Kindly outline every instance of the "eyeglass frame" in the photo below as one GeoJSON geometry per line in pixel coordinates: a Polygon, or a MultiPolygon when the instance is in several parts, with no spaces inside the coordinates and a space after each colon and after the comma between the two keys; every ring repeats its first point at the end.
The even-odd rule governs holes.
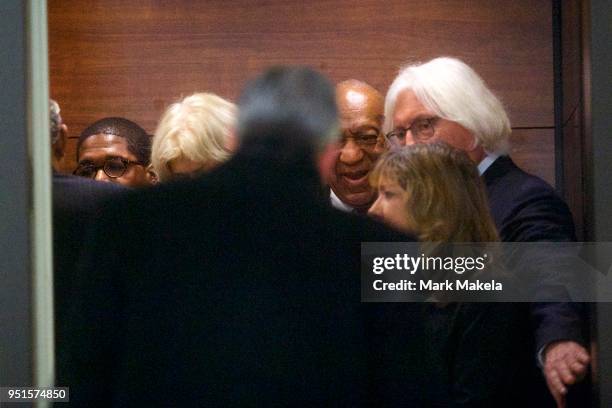
{"type": "Polygon", "coordinates": [[[122,177],[127,171],[130,165],[138,165],[145,166],[145,163],[138,161],[134,161],[120,157],[111,157],[105,159],[103,166],[94,166],[93,164],[89,165],[95,169],[90,177],[77,174],[78,171],[81,166],[79,163],[75,169],[72,174],[77,176],[89,178],[95,178],[95,177],[101,168],[105,175],[110,178],[114,179],[122,177]],[[113,160],[115,161],[119,161],[123,164],[124,168],[120,175],[114,176],[109,174],[106,168],[107,164],[113,160]]]}
{"type": "Polygon", "coordinates": [[[414,139],[418,142],[424,142],[430,139],[434,136],[435,132],[434,121],[437,121],[441,117],[436,116],[428,118],[419,119],[413,122],[410,126],[405,128],[401,127],[396,128],[386,134],[385,135],[385,139],[389,144],[394,145],[398,145],[401,140],[405,140],[407,132],[410,131],[414,139]],[[414,133],[412,129],[415,125],[425,123],[426,123],[430,126],[431,130],[431,134],[425,137],[418,136],[423,132],[414,133]],[[396,133],[401,132],[402,136],[400,137],[395,134],[396,133]],[[393,138],[397,139],[397,142],[393,140],[393,138]]]}

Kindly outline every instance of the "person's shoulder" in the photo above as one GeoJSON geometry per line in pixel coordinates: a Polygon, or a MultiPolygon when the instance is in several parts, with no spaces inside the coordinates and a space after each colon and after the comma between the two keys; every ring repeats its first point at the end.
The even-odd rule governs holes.
{"type": "Polygon", "coordinates": [[[128,190],[124,187],[114,183],[105,183],[82,177],[57,173],[53,173],[53,187],[58,188],[107,193],[116,193],[128,190]]]}
{"type": "Polygon", "coordinates": [[[54,214],[60,213],[64,211],[77,211],[90,211],[98,207],[107,200],[125,193],[128,189],[122,186],[112,183],[105,183],[81,177],[69,175],[54,173],[52,181],[54,214]]]}
{"type": "Polygon", "coordinates": [[[363,215],[357,215],[339,210],[330,206],[327,210],[329,217],[334,219],[334,225],[337,234],[343,234],[349,239],[362,242],[397,242],[408,241],[406,242],[416,241],[415,237],[409,234],[401,232],[377,221],[363,215]]]}
{"type": "Polygon", "coordinates": [[[508,158],[503,162],[504,170],[495,181],[494,185],[488,188],[489,198],[494,216],[502,217],[501,235],[504,240],[519,241],[558,240],[570,240],[575,239],[574,226],[571,212],[568,206],[552,187],[548,183],[536,176],[523,171],[508,158]]]}
{"type": "MultiPolygon", "coordinates": [[[[541,178],[533,174],[527,172],[519,167],[508,157],[499,157],[490,170],[497,173],[494,181],[490,187],[490,190],[494,188],[495,194],[504,194],[504,193],[516,201],[538,199],[544,199],[556,201],[562,201],[552,186],[541,178]]],[[[485,172],[485,181],[488,176],[485,172]]]]}

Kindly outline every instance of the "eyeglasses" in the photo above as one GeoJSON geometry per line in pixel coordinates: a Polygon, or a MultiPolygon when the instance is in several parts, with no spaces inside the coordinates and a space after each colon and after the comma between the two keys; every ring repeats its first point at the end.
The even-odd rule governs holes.
{"type": "Polygon", "coordinates": [[[404,128],[400,127],[393,130],[385,135],[386,139],[393,145],[405,144],[406,133],[410,131],[414,140],[417,142],[423,142],[429,139],[434,135],[435,131],[433,124],[434,121],[438,119],[436,116],[432,118],[420,119],[413,122],[410,127],[404,128]]]}
{"type": "Polygon", "coordinates": [[[122,158],[115,157],[106,159],[102,166],[96,166],[91,163],[83,163],[78,165],[73,174],[78,176],[90,178],[94,178],[100,169],[110,178],[117,178],[124,175],[130,165],[144,165],[144,163],[137,161],[132,161],[122,158]]]}

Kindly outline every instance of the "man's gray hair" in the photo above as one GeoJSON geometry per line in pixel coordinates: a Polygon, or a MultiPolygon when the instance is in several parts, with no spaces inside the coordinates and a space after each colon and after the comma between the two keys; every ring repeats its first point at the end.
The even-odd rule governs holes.
{"type": "Polygon", "coordinates": [[[56,143],[59,138],[60,134],[60,128],[62,124],[62,119],[60,115],[60,108],[58,103],[55,100],[51,99],[49,100],[50,118],[50,134],[52,143],[56,143]]]}
{"type": "Polygon", "coordinates": [[[294,145],[299,144],[319,151],[338,138],[338,122],[334,88],[327,78],[312,69],[303,67],[277,67],[269,70],[247,85],[241,96],[238,104],[239,108],[237,135],[242,143],[250,139],[269,139],[283,140],[294,145]]]}
{"type": "Polygon", "coordinates": [[[510,121],[501,102],[488,88],[480,76],[465,63],[455,58],[445,57],[440,57],[425,63],[408,65],[402,68],[388,90],[385,102],[385,120],[384,129],[386,133],[394,129],[393,116],[398,95],[405,90],[411,90],[422,104],[437,115],[448,120],[458,123],[471,132],[474,136],[477,144],[483,146],[486,151],[499,154],[506,154],[509,149],[509,137],[511,133],[510,121]]]}

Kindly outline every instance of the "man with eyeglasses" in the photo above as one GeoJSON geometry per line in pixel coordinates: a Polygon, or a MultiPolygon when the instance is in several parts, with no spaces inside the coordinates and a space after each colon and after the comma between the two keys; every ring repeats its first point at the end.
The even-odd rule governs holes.
{"type": "Polygon", "coordinates": [[[78,165],[73,174],[98,181],[118,183],[130,187],[141,187],[151,185],[153,181],[152,173],[146,169],[150,162],[151,139],[149,135],[137,124],[127,119],[118,117],[108,117],[100,120],[92,124],[81,133],[77,146],[77,157],[78,165]]]}
{"type": "MultiPolygon", "coordinates": [[[[510,122],[502,105],[474,70],[461,61],[453,58],[436,58],[426,63],[410,65],[401,70],[388,90],[385,103],[385,125],[386,137],[390,144],[399,146],[420,143],[444,142],[466,152],[478,168],[487,189],[490,208],[503,242],[562,242],[575,240],[574,224],[569,209],[546,182],[519,169],[507,154],[509,150],[510,122]]],[[[565,398],[569,386],[578,382],[585,376],[589,363],[589,357],[582,332],[583,305],[576,303],[533,303],[530,312],[535,329],[533,355],[528,359],[535,362],[534,354],[541,366],[549,390],[559,407],[565,406],[565,398]]],[[[530,377],[531,372],[523,375],[527,385],[517,396],[525,398],[515,406],[549,406],[550,398],[540,391],[544,389],[539,373],[530,377]]],[[[543,292],[563,283],[545,278],[539,269],[537,290],[543,292]]],[[[554,279],[561,279],[558,273],[554,279]]]]}
{"type": "Polygon", "coordinates": [[[383,96],[371,86],[361,81],[351,79],[339,83],[336,87],[336,96],[340,119],[341,133],[341,145],[338,152],[333,174],[329,182],[331,189],[330,193],[332,205],[339,209],[350,212],[365,212],[375,199],[376,191],[370,184],[368,179],[369,175],[380,155],[385,150],[385,144],[382,132],[383,118],[383,96]]]}
{"type": "Polygon", "coordinates": [[[54,305],[55,321],[56,371],[58,383],[63,383],[68,368],[67,361],[67,342],[73,332],[69,327],[68,314],[73,296],[72,285],[77,277],[77,266],[86,233],[91,222],[99,216],[99,205],[104,201],[126,190],[118,184],[106,183],[99,183],[92,180],[61,173],[68,130],[61,117],[59,104],[51,99],[49,103],[50,115],[51,156],[53,172],[53,225],[54,305]]]}

